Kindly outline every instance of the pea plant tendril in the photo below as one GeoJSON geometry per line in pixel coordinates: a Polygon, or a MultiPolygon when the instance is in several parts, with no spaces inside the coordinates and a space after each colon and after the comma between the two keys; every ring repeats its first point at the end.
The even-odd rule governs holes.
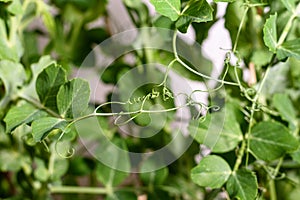
{"type": "Polygon", "coordinates": [[[300,189],[300,144],[299,140],[300,122],[300,72],[300,36],[299,31],[300,0],[280,0],[276,1],[258,0],[164,0],[136,1],[122,0],[121,4],[126,16],[113,14],[117,8],[112,0],[84,1],[51,0],[47,1],[31,0],[0,0],[0,191],[0,199],[104,199],[108,200],[159,199],[204,199],[232,199],[251,200],[260,199],[271,200],[284,199],[293,200],[298,198],[300,189]],[[203,43],[210,40],[209,35],[220,25],[228,31],[230,48],[220,43],[219,48],[224,56],[222,72],[217,76],[213,76],[215,61],[205,57],[216,52],[204,52],[203,43]],[[107,95],[91,97],[95,87],[89,82],[73,74],[91,70],[101,83],[110,87],[107,95]],[[192,30],[194,41],[185,40],[181,34],[192,30]],[[127,19],[132,30],[124,31],[127,19]],[[193,89],[189,87],[192,81],[200,85],[193,89]],[[216,11],[224,7],[224,16],[216,11]]]}

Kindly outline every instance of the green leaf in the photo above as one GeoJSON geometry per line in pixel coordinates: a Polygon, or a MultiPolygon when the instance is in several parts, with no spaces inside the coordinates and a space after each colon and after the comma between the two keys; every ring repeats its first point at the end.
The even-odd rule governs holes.
{"type": "Polygon", "coordinates": [[[230,167],[226,161],[222,158],[218,156],[214,155],[209,155],[211,156],[204,157],[196,167],[192,169],[191,174],[192,181],[199,185],[204,187],[219,188],[227,181],[231,173],[231,171],[230,167]]]}
{"type": "MultiPolygon", "coordinates": [[[[0,19],[0,60],[4,60],[4,59],[13,61],[18,62],[19,62],[20,58],[23,54],[23,47],[20,39],[19,32],[20,31],[16,31],[16,30],[19,25],[19,23],[16,16],[10,20],[10,21],[10,30],[7,30],[6,24],[9,23],[1,18],[0,19]]],[[[13,11],[15,11],[18,9],[9,7],[7,7],[13,11]]],[[[17,1],[12,1],[15,2],[17,1]]]]}
{"type": "Polygon", "coordinates": [[[36,119],[47,116],[47,113],[41,110],[40,110],[28,103],[25,103],[19,106],[15,106],[10,109],[4,119],[4,121],[6,124],[6,132],[10,132],[20,125],[24,124],[25,123],[29,123],[36,119]]]}
{"type": "Polygon", "coordinates": [[[50,117],[46,117],[33,121],[32,126],[32,134],[35,141],[38,142],[42,140],[47,137],[50,132],[55,129],[59,129],[63,130],[66,127],[67,123],[68,122],[63,119],[50,117]]]}
{"type": "Polygon", "coordinates": [[[276,53],[277,43],[277,29],[276,27],[277,13],[273,14],[275,15],[272,15],[267,19],[263,29],[263,33],[264,33],[263,39],[265,44],[269,49],[271,51],[274,53],[276,53]]]}
{"type": "Polygon", "coordinates": [[[281,94],[275,94],[273,97],[273,101],[272,99],[273,104],[278,111],[283,120],[287,121],[289,124],[292,131],[296,129],[297,129],[297,116],[292,102],[287,94],[279,93],[281,94]]]}
{"type": "Polygon", "coordinates": [[[23,86],[23,84],[27,77],[26,78],[26,73],[22,65],[8,60],[4,60],[0,61],[0,78],[2,81],[4,85],[5,89],[5,94],[3,98],[1,99],[0,104],[0,110],[5,107],[14,96],[18,93],[19,87],[23,86]]]}
{"type": "Polygon", "coordinates": [[[261,49],[254,51],[253,52],[252,57],[251,55],[251,60],[255,65],[260,67],[268,64],[269,63],[270,63],[273,53],[269,51],[268,51],[267,47],[266,49],[261,49]]]}
{"type": "Polygon", "coordinates": [[[211,114],[207,114],[204,122],[200,122],[197,120],[191,121],[189,127],[189,131],[192,137],[195,137],[196,141],[207,146],[207,147],[211,148],[212,152],[218,153],[222,153],[227,152],[234,149],[239,143],[243,138],[242,132],[241,132],[239,124],[234,115],[229,109],[232,109],[228,107],[228,109],[220,112],[216,112],[211,114]]]}
{"type": "Polygon", "coordinates": [[[281,0],[282,3],[289,11],[294,12],[295,10],[295,0],[281,0]]]}
{"type": "Polygon", "coordinates": [[[193,0],[184,8],[184,12],[182,13],[180,17],[176,23],[176,27],[182,32],[184,33],[186,32],[189,25],[193,22],[199,23],[201,22],[205,22],[213,20],[213,10],[209,3],[208,4],[206,0],[193,0]]]}
{"type": "Polygon", "coordinates": [[[90,90],[88,82],[84,80],[77,78],[68,82],[61,86],[58,92],[57,97],[57,103],[59,114],[64,117],[69,118],[75,118],[81,116],[88,107],[89,100],[90,96],[90,90]]]}
{"type": "Polygon", "coordinates": [[[172,21],[176,21],[178,18],[180,14],[181,6],[181,1],[179,0],[150,0],[150,1],[154,6],[157,12],[160,13],[160,14],[170,18],[172,21]]]}
{"type": "Polygon", "coordinates": [[[255,199],[257,195],[258,187],[257,179],[255,175],[252,171],[244,169],[240,169],[239,171],[233,172],[227,182],[226,187],[228,193],[231,198],[232,199],[251,200],[255,199]]]}
{"type": "Polygon", "coordinates": [[[266,121],[265,122],[261,122],[257,124],[253,127],[252,132],[250,136],[250,150],[254,156],[260,159],[267,161],[271,161],[279,158],[289,151],[292,151],[297,149],[299,145],[298,141],[294,136],[290,134],[287,128],[278,122],[266,121]]]}
{"type": "Polygon", "coordinates": [[[140,175],[141,180],[147,185],[159,185],[163,184],[167,177],[169,172],[167,167],[164,167],[160,169],[153,171],[153,169],[157,169],[153,160],[149,159],[142,163],[141,168],[142,173],[140,175]]]}
{"type": "Polygon", "coordinates": [[[42,56],[37,63],[35,63],[31,64],[30,69],[31,67],[31,78],[30,83],[26,86],[22,88],[21,93],[27,96],[30,96],[34,98],[38,98],[38,96],[36,90],[36,80],[39,74],[47,67],[51,65],[55,65],[57,63],[53,60],[52,60],[50,56],[42,56]]]}
{"type": "Polygon", "coordinates": [[[57,107],[56,96],[61,85],[65,83],[66,81],[66,75],[64,69],[54,64],[51,64],[51,65],[44,69],[38,76],[36,82],[36,90],[40,100],[43,105],[52,110],[56,112],[57,111],[57,107]]]}
{"type": "Polygon", "coordinates": [[[294,57],[298,59],[300,59],[300,38],[299,38],[297,39],[296,39],[284,42],[283,44],[278,47],[277,54],[278,59],[281,60],[287,57],[294,57]]]}

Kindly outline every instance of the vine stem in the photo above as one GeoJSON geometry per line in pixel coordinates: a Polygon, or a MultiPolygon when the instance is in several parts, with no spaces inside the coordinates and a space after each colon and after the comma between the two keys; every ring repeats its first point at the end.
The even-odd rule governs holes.
{"type": "MultiPolygon", "coordinates": [[[[249,147],[251,131],[253,124],[255,109],[257,105],[258,99],[262,89],[270,70],[270,68],[276,57],[276,54],[273,54],[271,61],[268,66],[266,70],[265,74],[258,89],[256,94],[253,100],[250,113],[250,118],[248,130],[247,145],[246,163],[246,167],[248,165],[249,155],[249,147]]],[[[288,22],[285,27],[277,43],[280,45],[284,42],[289,32],[292,27],[293,20],[297,17],[297,12],[294,12],[292,16],[289,18],[288,22]]],[[[296,10],[300,7],[300,3],[299,3],[296,10]]]]}
{"type": "Polygon", "coordinates": [[[300,10],[300,2],[297,6],[297,8],[293,13],[289,19],[283,30],[283,31],[277,43],[277,47],[281,45],[285,40],[292,26],[294,20],[298,15],[298,10],[300,10]]]}
{"type": "MultiPolygon", "coordinates": [[[[249,125],[248,128],[246,136],[247,141],[246,145],[244,144],[244,140],[234,167],[234,171],[238,169],[241,163],[242,158],[244,154],[245,148],[245,146],[247,147],[246,158],[246,164],[244,165],[248,166],[249,159],[250,145],[250,141],[252,129],[252,127],[254,123],[254,114],[256,111],[256,109],[258,102],[260,94],[266,81],[270,71],[270,69],[276,57],[276,54],[274,54],[267,68],[263,78],[261,82],[253,99],[251,100],[252,102],[250,113],[249,125]]],[[[285,40],[292,26],[293,21],[297,16],[297,10],[300,9],[300,4],[298,4],[296,10],[293,14],[289,19],[277,43],[278,44],[277,46],[281,45],[285,40]]],[[[233,50],[234,54],[236,51],[237,45],[240,33],[247,13],[249,9],[249,6],[246,8],[239,27],[236,39],[233,50]]],[[[276,200],[276,191],[272,193],[273,187],[275,187],[274,185],[274,181],[272,178],[269,183],[270,183],[270,190],[273,195],[272,200],[276,200]]],[[[278,172],[279,168],[277,166],[276,170],[278,174],[278,172]]],[[[236,70],[235,68],[235,73],[237,77],[237,74],[236,70]]]]}
{"type": "Polygon", "coordinates": [[[252,127],[254,123],[254,114],[256,110],[256,108],[260,94],[267,78],[269,74],[270,70],[270,67],[274,61],[276,57],[276,55],[274,54],[268,67],[267,68],[263,78],[255,96],[254,96],[250,112],[250,116],[248,129],[246,137],[247,141],[247,145],[246,162],[246,166],[248,166],[249,157],[250,147],[250,141],[252,129],[252,127]]]}
{"type": "Polygon", "coordinates": [[[109,192],[106,188],[94,187],[86,187],[68,186],[50,186],[49,189],[51,193],[78,193],[95,194],[107,194],[109,192]]]}
{"type": "Polygon", "coordinates": [[[238,45],[239,38],[242,28],[242,27],[244,24],[249,8],[249,6],[247,6],[245,10],[241,21],[239,26],[235,41],[234,46],[232,51],[235,53],[237,48],[237,43],[238,45]]]}
{"type": "Polygon", "coordinates": [[[274,178],[273,180],[270,176],[269,180],[270,178],[269,183],[270,196],[270,200],[277,200],[276,188],[274,178]]]}
{"type": "Polygon", "coordinates": [[[246,148],[246,141],[243,139],[241,147],[239,151],[239,153],[237,157],[237,159],[235,163],[233,171],[237,171],[238,170],[241,163],[242,163],[242,159],[246,148]]]}
{"type": "Polygon", "coordinates": [[[50,109],[46,107],[42,104],[34,99],[30,97],[24,96],[26,95],[21,94],[20,96],[19,94],[19,98],[20,98],[26,101],[39,109],[46,111],[48,114],[54,117],[59,118],[63,118],[60,115],[50,109]]]}
{"type": "Polygon", "coordinates": [[[217,82],[224,84],[236,86],[240,86],[237,83],[231,82],[226,81],[217,79],[204,74],[197,71],[193,69],[189,66],[183,61],[180,58],[178,54],[176,45],[177,41],[177,30],[174,31],[174,32],[172,44],[173,46],[173,50],[175,58],[179,64],[180,63],[183,66],[188,70],[193,73],[203,78],[216,81],[217,82]]]}
{"type": "Polygon", "coordinates": [[[76,193],[95,194],[112,194],[112,192],[121,191],[130,191],[134,192],[139,191],[145,191],[149,189],[145,187],[132,188],[132,187],[119,188],[109,187],[104,188],[102,187],[91,187],[73,186],[49,186],[49,189],[50,193],[76,193]]]}

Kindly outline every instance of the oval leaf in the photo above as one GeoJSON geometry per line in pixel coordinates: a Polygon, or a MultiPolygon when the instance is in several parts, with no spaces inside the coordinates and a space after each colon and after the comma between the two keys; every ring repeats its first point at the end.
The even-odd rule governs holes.
{"type": "Polygon", "coordinates": [[[287,128],[281,124],[276,122],[267,121],[265,122],[261,122],[255,125],[252,130],[252,134],[250,136],[250,150],[254,156],[258,158],[266,161],[270,161],[274,160],[283,156],[286,152],[296,150],[299,144],[297,140],[294,136],[290,134],[287,128]]]}
{"type": "Polygon", "coordinates": [[[150,0],[150,1],[154,6],[157,12],[169,18],[173,21],[176,21],[178,18],[180,14],[181,4],[180,0],[150,0]]]}
{"type": "Polygon", "coordinates": [[[25,104],[18,106],[12,107],[8,112],[4,119],[4,120],[6,124],[6,132],[10,132],[17,127],[25,123],[29,123],[36,119],[47,116],[47,113],[43,111],[36,108],[30,104],[29,103],[25,103],[25,104]]]}
{"type": "Polygon", "coordinates": [[[66,127],[67,123],[64,119],[50,117],[46,117],[44,118],[43,118],[33,121],[32,126],[32,134],[35,141],[38,142],[44,139],[49,133],[51,131],[54,129],[59,129],[63,130],[66,127]]]}
{"type": "Polygon", "coordinates": [[[61,86],[58,92],[57,97],[57,103],[59,114],[63,117],[69,118],[73,118],[81,116],[88,106],[90,94],[90,90],[88,82],[78,78],[70,81],[61,86]]]}
{"type": "Polygon", "coordinates": [[[226,161],[222,158],[218,156],[212,155],[206,157],[202,159],[198,165],[194,168],[192,169],[191,174],[192,181],[201,186],[215,188],[220,188],[228,179],[231,173],[231,171],[230,167],[226,161]]]}
{"type": "Polygon", "coordinates": [[[271,51],[274,53],[276,53],[277,41],[277,30],[276,26],[277,14],[276,12],[275,14],[270,16],[269,19],[267,19],[263,29],[263,33],[264,33],[263,39],[265,44],[269,49],[271,51]]]}
{"type": "Polygon", "coordinates": [[[226,186],[227,191],[230,197],[233,199],[235,198],[243,200],[253,200],[257,196],[258,186],[257,179],[254,173],[248,170],[244,169],[241,169],[236,172],[233,172],[232,174],[228,180],[226,186]]]}
{"type": "Polygon", "coordinates": [[[180,31],[185,33],[186,32],[189,25],[193,22],[199,23],[202,22],[207,22],[213,20],[213,10],[209,3],[205,0],[200,0],[196,1],[191,1],[191,3],[187,5],[184,9],[185,10],[181,15],[179,19],[176,23],[176,26],[180,31]]]}
{"type": "Polygon", "coordinates": [[[66,75],[64,70],[60,67],[55,64],[51,64],[51,65],[44,69],[38,76],[36,82],[36,90],[40,100],[42,104],[54,111],[57,111],[57,107],[56,96],[60,86],[66,82],[66,75]]]}

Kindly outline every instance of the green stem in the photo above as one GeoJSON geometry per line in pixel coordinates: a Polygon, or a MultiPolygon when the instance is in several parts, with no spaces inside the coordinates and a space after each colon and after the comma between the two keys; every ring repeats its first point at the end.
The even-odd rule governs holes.
{"type": "Polygon", "coordinates": [[[289,32],[292,27],[293,21],[297,16],[297,15],[296,11],[289,19],[285,27],[284,28],[282,33],[277,43],[277,47],[281,45],[285,40],[289,32]]]}
{"type": "Polygon", "coordinates": [[[206,79],[213,80],[220,83],[225,84],[231,85],[238,86],[238,84],[233,82],[230,82],[213,78],[207,75],[201,73],[195,70],[189,66],[183,61],[180,58],[178,54],[176,45],[177,37],[177,33],[175,29],[173,37],[173,51],[175,58],[177,61],[179,63],[188,70],[193,73],[201,77],[206,79]]]}
{"type": "Polygon", "coordinates": [[[239,151],[237,159],[235,163],[233,171],[237,171],[238,170],[240,165],[242,162],[242,158],[243,158],[246,147],[246,141],[244,140],[243,139],[241,147],[239,151]]]}
{"type": "Polygon", "coordinates": [[[51,186],[49,187],[50,193],[75,193],[96,194],[107,194],[108,192],[106,188],[94,187],[70,186],[51,186]]]}
{"type": "MultiPolygon", "coordinates": [[[[246,162],[246,166],[248,165],[250,146],[250,141],[252,129],[252,127],[254,123],[254,114],[256,110],[257,105],[259,96],[262,90],[263,86],[264,85],[267,78],[269,74],[270,70],[270,66],[268,66],[264,76],[259,87],[255,96],[254,97],[251,108],[250,112],[250,116],[248,129],[247,134],[247,147],[246,162]]],[[[275,55],[274,55],[270,64],[271,66],[271,64],[275,58],[275,55]]]]}
{"type": "Polygon", "coordinates": [[[284,158],[285,157],[281,157],[279,160],[279,161],[275,169],[273,176],[274,180],[276,178],[282,165],[284,158]]]}
{"type": "Polygon", "coordinates": [[[46,107],[39,102],[30,97],[28,97],[24,95],[19,95],[20,98],[26,101],[39,109],[46,111],[48,114],[54,117],[58,118],[62,118],[61,116],[50,109],[46,107]]]}
{"type": "Polygon", "coordinates": [[[146,187],[137,187],[139,188],[129,187],[119,188],[111,187],[107,188],[101,187],[91,187],[73,186],[49,186],[49,189],[50,193],[74,193],[97,194],[109,194],[113,192],[120,191],[126,191],[131,192],[142,191],[146,191],[149,189],[146,187]]]}
{"type": "Polygon", "coordinates": [[[245,10],[241,21],[239,26],[235,41],[233,49],[233,53],[235,53],[237,48],[237,46],[239,39],[240,34],[244,23],[249,9],[248,5],[245,10]]]}
{"type": "Polygon", "coordinates": [[[270,196],[270,200],[277,200],[276,188],[274,179],[270,178],[269,181],[269,186],[270,196]]]}

